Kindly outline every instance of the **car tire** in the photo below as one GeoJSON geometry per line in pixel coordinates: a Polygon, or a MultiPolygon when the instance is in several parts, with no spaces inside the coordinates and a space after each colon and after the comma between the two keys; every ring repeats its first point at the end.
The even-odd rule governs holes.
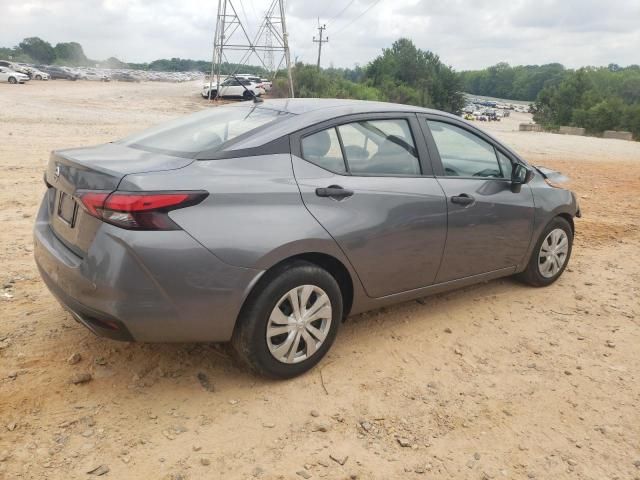
{"type": "Polygon", "coordinates": [[[526,269],[515,277],[521,281],[531,286],[542,287],[552,284],[560,277],[566,268],[571,256],[573,240],[573,229],[567,220],[561,217],[554,217],[543,230],[535,246],[526,269]]]}
{"type": "Polygon", "coordinates": [[[242,97],[245,101],[251,100],[255,97],[254,96],[250,91],[246,90],[245,90],[242,97]]]}
{"type": "Polygon", "coordinates": [[[9,76],[8,81],[11,84],[15,84],[17,83],[17,79],[14,77],[10,77],[9,76]]]}
{"type": "Polygon", "coordinates": [[[35,79],[40,81],[42,80],[42,76],[40,75],[36,75],[35,79]]]}
{"type": "Polygon", "coordinates": [[[232,345],[238,359],[256,373],[273,378],[285,379],[295,377],[314,367],[324,356],[334,341],[342,318],[343,306],[341,290],[335,278],[328,272],[315,264],[303,261],[296,261],[275,267],[263,276],[246,300],[238,319],[232,340],[232,345]],[[298,310],[294,309],[291,297],[299,300],[298,310]],[[306,323],[305,318],[318,317],[306,323]],[[319,314],[313,315],[314,309],[318,310],[319,314]]]}

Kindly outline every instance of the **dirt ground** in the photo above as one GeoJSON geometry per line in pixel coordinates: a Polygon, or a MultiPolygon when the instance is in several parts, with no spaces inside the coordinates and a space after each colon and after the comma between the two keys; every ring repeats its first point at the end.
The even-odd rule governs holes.
{"type": "Polygon", "coordinates": [[[104,142],[207,105],[197,96],[199,84],[133,84],[50,81],[19,86],[0,85],[0,479],[46,478],[65,479],[106,478],[179,479],[398,479],[640,479],[640,207],[640,143],[517,131],[517,123],[528,119],[523,113],[485,126],[535,164],[558,169],[570,176],[583,208],[570,267],[556,285],[536,290],[506,279],[349,318],[327,358],[310,373],[290,381],[267,381],[236,367],[223,348],[211,345],[161,345],[125,344],[95,337],[63,311],[40,281],[32,256],[31,226],[44,189],[42,174],[51,149],[104,142]],[[90,372],[92,381],[77,385],[69,383],[74,375],[90,372]]]}

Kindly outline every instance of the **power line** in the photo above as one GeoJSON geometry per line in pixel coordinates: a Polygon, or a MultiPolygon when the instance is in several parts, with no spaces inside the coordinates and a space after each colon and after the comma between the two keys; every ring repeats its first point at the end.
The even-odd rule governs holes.
{"type": "Polygon", "coordinates": [[[355,0],[350,0],[348,4],[341,10],[328,21],[330,22],[334,20],[341,15],[353,4],[355,0]]]}
{"type": "Polygon", "coordinates": [[[342,32],[349,26],[365,15],[382,0],[377,0],[368,7],[361,13],[346,24],[333,35],[336,35],[342,32]]]}
{"type": "Polygon", "coordinates": [[[245,9],[244,4],[242,0],[239,0],[240,2],[241,9],[244,17],[244,19],[247,25],[247,30],[250,23],[245,9]]]}
{"type": "Polygon", "coordinates": [[[322,12],[322,14],[318,16],[320,17],[324,17],[327,12],[331,10],[331,6],[332,7],[335,0],[329,0],[322,12]]]}

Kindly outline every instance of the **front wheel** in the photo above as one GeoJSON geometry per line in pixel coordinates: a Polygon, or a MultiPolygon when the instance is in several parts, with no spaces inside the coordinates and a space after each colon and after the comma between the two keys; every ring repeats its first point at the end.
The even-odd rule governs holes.
{"type": "Polygon", "coordinates": [[[547,286],[554,282],[561,276],[568,264],[572,250],[573,236],[573,231],[568,221],[561,217],[556,217],[549,223],[543,231],[535,247],[526,270],[516,276],[522,281],[533,286],[547,286]]]}
{"type": "Polygon", "coordinates": [[[254,94],[247,90],[246,89],[243,93],[243,100],[248,101],[248,100],[252,100],[254,98],[254,94]]]}
{"type": "Polygon", "coordinates": [[[40,75],[36,75],[35,79],[39,81],[42,80],[42,76],[40,75]]]}
{"type": "Polygon", "coordinates": [[[11,84],[15,84],[17,83],[17,79],[14,77],[9,77],[8,82],[11,84]]]}
{"type": "Polygon", "coordinates": [[[341,291],[334,277],[325,270],[311,263],[299,261],[281,266],[266,274],[247,299],[238,320],[232,344],[240,360],[258,373],[275,378],[290,378],[308,371],[321,360],[333,343],[341,320],[343,307],[341,291]]]}

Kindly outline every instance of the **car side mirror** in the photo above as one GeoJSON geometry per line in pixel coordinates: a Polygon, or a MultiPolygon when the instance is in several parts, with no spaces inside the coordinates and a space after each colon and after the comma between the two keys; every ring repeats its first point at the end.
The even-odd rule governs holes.
{"type": "Polygon", "coordinates": [[[534,177],[534,173],[532,169],[522,164],[518,163],[513,166],[511,178],[511,188],[514,193],[519,193],[523,184],[529,183],[534,177]]]}

